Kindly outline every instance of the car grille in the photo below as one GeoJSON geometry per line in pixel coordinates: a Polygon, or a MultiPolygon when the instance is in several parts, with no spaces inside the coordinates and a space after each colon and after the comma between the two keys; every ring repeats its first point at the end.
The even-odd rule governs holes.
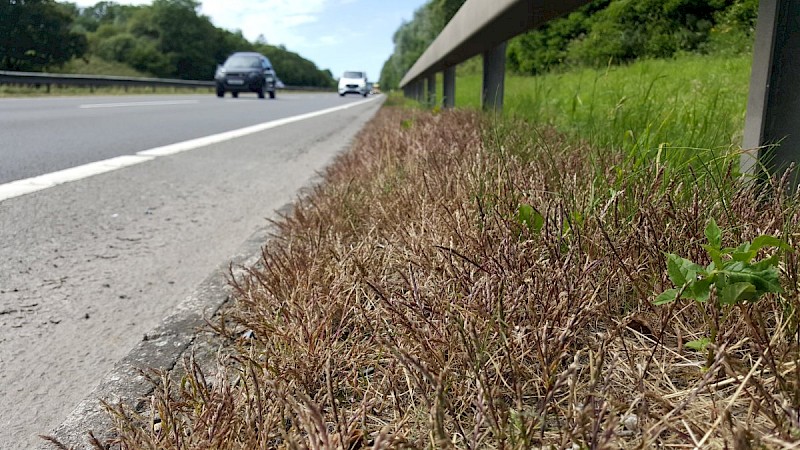
{"type": "Polygon", "coordinates": [[[245,83],[245,77],[242,75],[237,74],[235,75],[229,75],[226,77],[226,81],[228,84],[235,85],[241,85],[245,83]]]}
{"type": "Polygon", "coordinates": [[[356,89],[359,87],[357,84],[346,84],[347,88],[356,89]]]}

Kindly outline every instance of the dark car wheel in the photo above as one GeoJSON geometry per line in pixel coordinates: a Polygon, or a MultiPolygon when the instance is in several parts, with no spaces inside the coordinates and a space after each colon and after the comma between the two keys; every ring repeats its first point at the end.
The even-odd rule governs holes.
{"type": "Polygon", "coordinates": [[[231,94],[233,98],[238,98],[239,94],[238,92],[232,92],[231,94]]]}
{"type": "Polygon", "coordinates": [[[217,87],[216,92],[217,97],[222,98],[224,97],[225,91],[225,90],[219,87],[217,87]]]}
{"type": "Polygon", "coordinates": [[[275,99],[276,97],[276,93],[273,89],[273,91],[270,91],[269,94],[270,99],[275,99]]]}
{"type": "Polygon", "coordinates": [[[265,97],[265,92],[263,84],[261,87],[259,87],[257,91],[256,90],[259,99],[264,99],[265,97]]]}

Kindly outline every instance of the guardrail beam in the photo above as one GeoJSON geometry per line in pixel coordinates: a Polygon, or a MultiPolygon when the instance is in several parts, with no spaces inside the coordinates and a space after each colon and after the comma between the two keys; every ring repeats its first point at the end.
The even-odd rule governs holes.
{"type": "Polygon", "coordinates": [[[402,87],[433,72],[439,72],[458,64],[474,56],[479,55],[517,35],[565,14],[589,2],[591,0],[467,0],[451,20],[405,75],[398,85],[402,87]]]}
{"type": "Polygon", "coordinates": [[[485,52],[483,56],[483,78],[482,101],[482,109],[487,110],[502,111],[504,96],[505,67],[506,59],[506,43],[504,42],[499,45],[485,52]]]}
{"type": "MultiPolygon", "coordinates": [[[[797,26],[797,19],[800,15],[800,0],[760,0],[756,30],[753,61],[743,143],[744,152],[741,159],[741,172],[750,175],[760,175],[764,169],[771,173],[780,174],[792,164],[800,163],[800,97],[795,93],[800,85],[800,74],[795,63],[800,52],[800,30],[797,26]]],[[[794,176],[792,191],[797,189],[798,174],[794,176]]]]}
{"type": "MultiPolygon", "coordinates": [[[[7,84],[15,84],[31,86],[38,86],[45,85],[49,91],[51,85],[60,86],[77,86],[88,87],[92,93],[96,87],[107,86],[124,87],[127,93],[128,87],[151,87],[155,93],[157,87],[190,88],[194,90],[198,88],[214,88],[215,81],[197,80],[164,79],[152,78],[112,76],[75,74],[56,74],[33,72],[0,71],[0,85],[7,84]]],[[[282,90],[330,91],[332,88],[325,88],[294,86],[284,86],[282,90]]]]}

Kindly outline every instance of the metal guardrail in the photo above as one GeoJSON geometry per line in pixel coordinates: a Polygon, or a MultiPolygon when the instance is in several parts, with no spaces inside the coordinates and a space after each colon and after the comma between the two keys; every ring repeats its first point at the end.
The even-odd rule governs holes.
{"type": "MultiPolygon", "coordinates": [[[[59,86],[114,87],[144,87],[203,88],[212,88],[216,85],[214,81],[207,81],[151,78],[139,77],[107,76],[72,74],[59,74],[28,72],[0,71],[0,84],[13,84],[37,86],[45,86],[49,92],[51,85],[59,86]]],[[[327,88],[296,86],[284,86],[278,90],[301,91],[333,91],[333,88],[327,88]]]]}
{"type": "Polygon", "coordinates": [[[460,9],[439,35],[412,67],[400,82],[401,87],[416,79],[421,78],[433,72],[441,71],[491,49],[513,37],[589,3],[589,0],[556,0],[552,1],[514,0],[468,0],[460,9]]]}
{"type": "Polygon", "coordinates": [[[444,106],[449,107],[454,106],[455,84],[455,65],[479,54],[484,54],[484,82],[482,98],[484,107],[502,109],[503,83],[505,75],[505,42],[509,39],[553,19],[576,9],[591,0],[467,0],[439,35],[410,69],[399,83],[408,96],[431,102],[435,97],[435,74],[444,71],[444,106]],[[424,88],[427,80],[427,95],[424,88]]]}
{"type": "Polygon", "coordinates": [[[210,88],[214,86],[214,81],[203,81],[133,77],[88,75],[70,74],[58,74],[26,72],[0,71],[0,84],[44,85],[48,88],[52,85],[100,87],[112,86],[125,87],[155,87],[196,88],[210,88]]]}
{"type": "MultiPolygon", "coordinates": [[[[757,175],[765,170],[771,173],[780,173],[792,165],[800,166],[800,72],[796,69],[800,60],[800,27],[797,22],[800,12],[800,0],[760,0],[744,136],[741,171],[749,175],[757,175]]],[[[434,105],[436,97],[436,74],[443,71],[443,107],[454,107],[455,89],[455,65],[483,52],[483,74],[482,105],[484,109],[502,110],[504,92],[506,40],[586,4],[590,0],[467,0],[457,13],[401,80],[400,85],[406,96],[434,105]]],[[[796,174],[791,191],[800,191],[800,175],[796,174]]]]}
{"type": "MultiPolygon", "coordinates": [[[[759,5],[744,134],[742,146],[744,150],[741,161],[742,173],[758,174],[764,170],[779,174],[792,165],[800,165],[800,73],[797,69],[800,58],[800,27],[797,20],[800,15],[800,0],[760,0],[759,5]]],[[[799,174],[795,173],[791,191],[798,191],[799,174]]]]}

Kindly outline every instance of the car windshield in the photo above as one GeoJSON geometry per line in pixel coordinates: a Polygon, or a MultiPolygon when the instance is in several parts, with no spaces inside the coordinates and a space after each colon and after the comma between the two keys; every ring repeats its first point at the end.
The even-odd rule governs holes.
{"type": "Polygon", "coordinates": [[[260,68],[261,66],[259,58],[256,56],[238,55],[240,56],[232,56],[225,62],[224,67],[227,68],[260,68]]]}
{"type": "Polygon", "coordinates": [[[345,72],[343,76],[343,78],[364,78],[362,72],[345,72]]]}

